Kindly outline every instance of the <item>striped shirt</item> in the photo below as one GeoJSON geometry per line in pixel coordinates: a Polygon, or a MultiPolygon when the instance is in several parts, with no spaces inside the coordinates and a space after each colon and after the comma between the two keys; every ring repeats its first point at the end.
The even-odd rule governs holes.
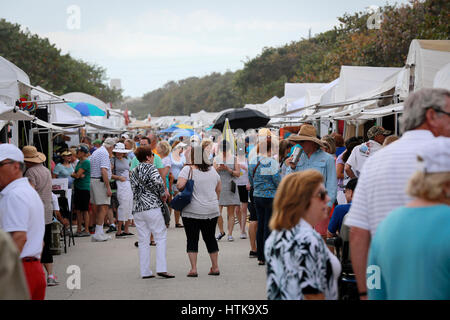
{"type": "Polygon", "coordinates": [[[106,148],[102,146],[93,153],[90,158],[91,168],[91,178],[99,178],[102,176],[101,172],[101,168],[106,168],[108,172],[108,178],[111,179],[112,172],[111,171],[111,165],[110,160],[109,153],[106,148]]]}
{"type": "Polygon", "coordinates": [[[353,226],[370,231],[372,237],[373,237],[380,222],[393,210],[410,202],[412,198],[406,194],[406,188],[409,180],[413,174],[417,169],[417,151],[424,145],[435,139],[431,132],[427,130],[413,130],[407,132],[397,141],[383,148],[368,159],[363,166],[353,198],[351,207],[346,219],[345,224],[349,226],[353,226]]]}

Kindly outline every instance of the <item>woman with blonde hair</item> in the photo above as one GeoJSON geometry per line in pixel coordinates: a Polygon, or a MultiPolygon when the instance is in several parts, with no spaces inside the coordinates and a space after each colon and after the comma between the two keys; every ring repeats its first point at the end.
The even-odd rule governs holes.
{"type": "Polygon", "coordinates": [[[328,249],[320,234],[315,231],[313,226],[328,216],[327,203],[330,199],[324,186],[324,178],[318,171],[311,169],[293,173],[284,178],[279,186],[274,200],[272,217],[269,226],[273,230],[265,244],[265,254],[267,265],[267,294],[269,300],[337,299],[337,280],[341,271],[341,267],[339,261],[328,249]]]}
{"type": "MultiPolygon", "coordinates": [[[[258,144],[256,149],[257,157],[251,160],[248,171],[250,186],[254,189],[253,193],[253,197],[255,201],[255,205],[258,224],[257,229],[257,256],[259,265],[265,265],[264,248],[264,244],[270,233],[269,222],[271,218],[273,202],[278,186],[281,180],[280,170],[278,161],[274,159],[272,152],[273,147],[271,139],[263,137],[258,144]]],[[[274,153],[279,152],[276,148],[274,153]]]]}
{"type": "Polygon", "coordinates": [[[380,223],[371,244],[369,254],[368,265],[375,265],[381,270],[379,282],[383,285],[378,286],[374,285],[369,288],[369,299],[378,300],[450,300],[450,294],[450,160],[450,137],[438,137],[431,142],[423,149],[418,152],[418,170],[409,181],[407,192],[414,199],[408,204],[393,211],[380,223]]]}

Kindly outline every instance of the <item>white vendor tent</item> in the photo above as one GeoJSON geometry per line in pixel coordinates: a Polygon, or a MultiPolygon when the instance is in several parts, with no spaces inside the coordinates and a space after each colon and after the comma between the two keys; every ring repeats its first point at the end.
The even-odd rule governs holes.
{"type": "Polygon", "coordinates": [[[446,65],[437,72],[433,82],[433,87],[436,88],[443,88],[449,90],[450,90],[450,63],[446,65]]]}
{"type": "Polygon", "coordinates": [[[85,93],[77,92],[71,92],[73,93],[68,93],[61,96],[61,97],[70,102],[83,102],[92,104],[100,108],[104,111],[106,112],[110,108],[106,103],[95,97],[85,93]]]}
{"type": "Polygon", "coordinates": [[[30,94],[29,88],[22,84],[30,84],[29,78],[25,72],[6,59],[0,56],[0,101],[4,102],[7,106],[14,106],[17,99],[19,99],[22,94],[30,94]]]}
{"type": "Polygon", "coordinates": [[[433,87],[436,74],[450,62],[450,40],[418,40],[416,39],[411,42],[405,68],[406,70],[396,89],[396,93],[399,94],[401,99],[405,100],[411,91],[416,91],[423,88],[429,88],[433,87]]]}

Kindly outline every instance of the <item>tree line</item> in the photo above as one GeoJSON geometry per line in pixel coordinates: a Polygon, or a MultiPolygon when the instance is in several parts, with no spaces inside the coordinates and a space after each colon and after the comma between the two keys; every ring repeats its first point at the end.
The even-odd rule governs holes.
{"type": "Polygon", "coordinates": [[[117,105],[123,100],[122,91],[110,88],[107,84],[106,70],[102,67],[85,62],[74,58],[67,54],[62,54],[60,50],[46,38],[44,39],[35,34],[33,34],[28,30],[22,31],[20,25],[11,23],[4,19],[0,19],[0,55],[14,64],[24,71],[29,77],[32,85],[39,86],[58,95],[71,92],[83,92],[95,96],[105,102],[110,102],[117,105]]]}
{"type": "MultiPolygon", "coordinates": [[[[188,115],[202,110],[215,112],[230,108],[239,108],[248,103],[263,103],[274,96],[282,97],[284,93],[284,83],[289,82],[330,82],[338,77],[342,65],[385,67],[400,67],[404,66],[411,41],[415,39],[448,39],[450,34],[450,2],[446,0],[410,0],[408,4],[396,5],[386,5],[380,8],[382,19],[378,29],[368,28],[368,21],[373,13],[367,12],[346,13],[342,17],[338,17],[339,25],[330,30],[321,33],[307,39],[303,38],[280,47],[265,47],[259,55],[253,58],[247,58],[242,69],[235,72],[215,73],[202,77],[192,77],[177,81],[170,81],[162,87],[145,94],[140,98],[124,103],[138,118],[145,118],[149,113],[153,116],[176,115],[188,115]]],[[[8,23],[3,18],[0,22],[0,55],[17,65],[29,75],[33,84],[39,85],[57,94],[79,91],[93,95],[106,102],[112,102],[119,106],[123,99],[121,91],[111,89],[105,84],[107,72],[104,68],[75,59],[68,54],[64,55],[46,39],[42,39],[28,31],[22,32],[19,25],[8,23]]]]}

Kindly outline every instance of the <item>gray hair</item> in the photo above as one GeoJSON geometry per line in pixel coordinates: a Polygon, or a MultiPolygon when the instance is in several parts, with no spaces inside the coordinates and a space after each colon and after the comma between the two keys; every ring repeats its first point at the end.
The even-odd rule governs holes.
{"type": "Polygon", "coordinates": [[[400,121],[400,127],[402,132],[404,132],[415,129],[424,123],[426,119],[426,112],[429,108],[433,107],[441,109],[444,109],[447,103],[446,98],[450,96],[450,91],[445,89],[437,89],[425,88],[411,94],[410,95],[405,102],[404,107],[404,112],[400,121]]]}

